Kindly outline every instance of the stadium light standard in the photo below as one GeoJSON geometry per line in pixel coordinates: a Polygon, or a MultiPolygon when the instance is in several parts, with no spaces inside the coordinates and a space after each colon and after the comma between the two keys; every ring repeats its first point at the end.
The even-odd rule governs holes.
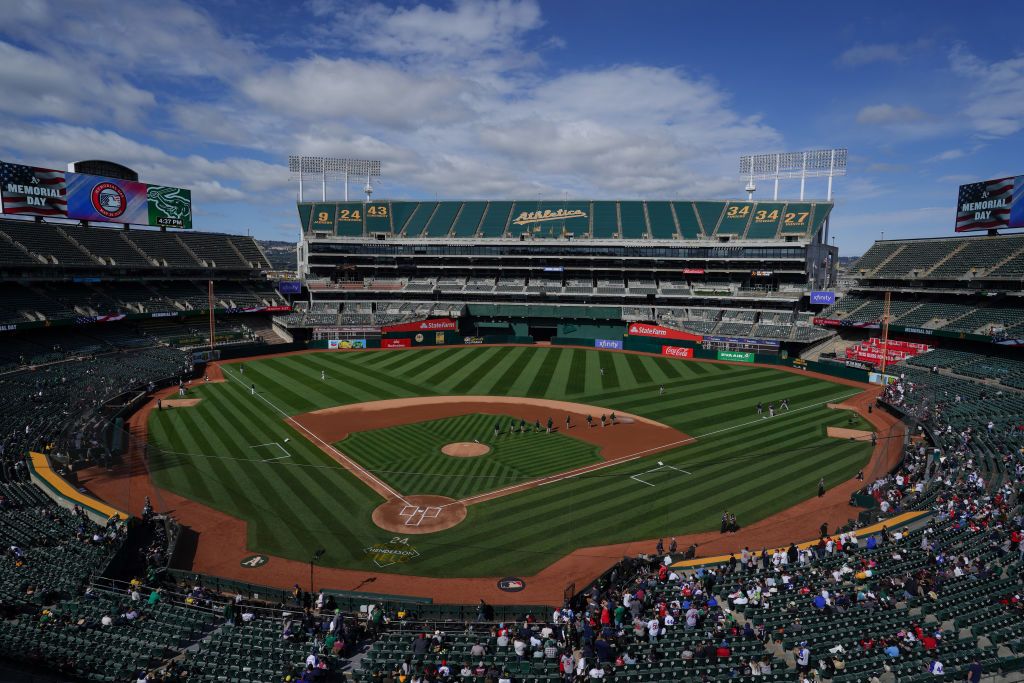
{"type": "Polygon", "coordinates": [[[328,178],[344,178],[344,201],[349,201],[349,182],[352,177],[365,178],[366,183],[363,189],[366,195],[366,201],[369,202],[373,192],[372,180],[381,176],[381,162],[377,160],[368,160],[296,155],[290,155],[288,160],[290,179],[298,181],[298,200],[303,202],[304,181],[307,177],[320,180],[322,190],[321,195],[322,202],[327,200],[326,186],[328,178]]]}
{"type": "MultiPolygon", "coordinates": [[[[756,187],[754,180],[770,180],[774,182],[773,201],[779,200],[779,179],[800,179],[799,201],[805,200],[805,183],[807,178],[824,177],[828,178],[827,193],[827,200],[832,202],[833,196],[832,189],[834,177],[846,175],[848,151],[845,147],[797,152],[745,155],[740,157],[739,172],[740,176],[747,179],[746,189],[749,201],[753,199],[753,192],[756,187]]],[[[823,229],[819,234],[822,243],[827,245],[830,222],[827,218],[823,229]]]]}
{"type": "Polygon", "coordinates": [[[314,567],[316,562],[320,560],[327,550],[322,548],[315,551],[311,558],[309,563],[310,567],[310,591],[311,597],[314,592],[314,567]]]}

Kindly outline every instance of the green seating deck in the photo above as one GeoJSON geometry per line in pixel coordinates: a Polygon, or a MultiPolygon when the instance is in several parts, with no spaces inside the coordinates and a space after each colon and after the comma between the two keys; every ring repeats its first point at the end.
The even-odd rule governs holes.
{"type": "Polygon", "coordinates": [[[466,202],[463,205],[453,227],[453,237],[472,237],[476,235],[487,205],[487,202],[466,202]]]}
{"type": "Polygon", "coordinates": [[[651,236],[655,239],[675,239],[677,236],[677,230],[670,203],[666,201],[648,201],[647,207],[651,236]]]}
{"type": "Polygon", "coordinates": [[[500,237],[504,235],[508,225],[510,216],[513,206],[513,202],[488,202],[486,210],[480,224],[480,237],[500,237]]]}
{"type": "Polygon", "coordinates": [[[461,202],[444,201],[437,204],[430,219],[425,228],[424,237],[447,237],[451,231],[452,225],[462,205],[461,202]]]}
{"type": "Polygon", "coordinates": [[[700,239],[706,235],[697,216],[693,202],[672,202],[679,225],[679,232],[684,239],[700,239]]]}
{"type": "Polygon", "coordinates": [[[757,203],[746,234],[746,239],[772,239],[776,238],[779,226],[784,214],[785,204],[781,203],[757,203]]]}
{"type": "Polygon", "coordinates": [[[623,239],[643,239],[647,237],[647,227],[645,219],[643,203],[638,201],[624,201],[619,203],[619,209],[621,225],[621,235],[623,239]]]}

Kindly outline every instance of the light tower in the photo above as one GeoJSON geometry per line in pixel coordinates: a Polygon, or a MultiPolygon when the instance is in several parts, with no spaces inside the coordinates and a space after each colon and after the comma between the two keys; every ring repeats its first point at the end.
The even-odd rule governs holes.
{"type": "Polygon", "coordinates": [[[291,155],[289,159],[289,170],[292,180],[298,180],[298,201],[303,202],[304,180],[308,178],[320,180],[322,189],[321,200],[327,201],[327,179],[344,178],[344,201],[349,201],[349,185],[350,177],[366,177],[366,184],[363,190],[366,194],[366,201],[369,202],[372,194],[372,179],[381,176],[381,162],[377,160],[369,160],[317,157],[313,156],[291,155]]]}
{"type": "MultiPolygon", "coordinates": [[[[802,202],[805,197],[805,183],[807,178],[824,177],[828,178],[827,193],[827,201],[833,201],[832,186],[834,177],[846,175],[848,151],[845,147],[797,152],[750,155],[740,156],[739,175],[748,180],[746,190],[750,199],[755,188],[754,180],[774,180],[773,200],[779,200],[779,180],[784,179],[800,179],[800,189],[799,198],[802,202]]],[[[823,243],[828,244],[829,220],[819,235],[823,243]]]]}

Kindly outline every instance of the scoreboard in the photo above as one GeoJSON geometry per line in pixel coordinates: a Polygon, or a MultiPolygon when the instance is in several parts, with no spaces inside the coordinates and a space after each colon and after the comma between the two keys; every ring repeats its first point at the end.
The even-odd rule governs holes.
{"type": "Polygon", "coordinates": [[[963,232],[1024,227],[1024,176],[1016,176],[984,181],[963,185],[959,187],[955,232],[963,232]]]}

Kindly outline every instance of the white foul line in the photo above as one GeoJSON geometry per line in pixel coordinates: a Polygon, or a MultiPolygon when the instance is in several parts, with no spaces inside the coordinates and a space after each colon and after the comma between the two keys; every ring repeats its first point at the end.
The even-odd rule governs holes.
{"type": "MultiPolygon", "coordinates": [[[[346,455],[311,431],[269,400],[261,393],[257,392],[256,395],[268,405],[285,417],[285,421],[290,423],[307,434],[312,439],[333,452],[354,470],[359,472],[367,478],[372,480],[393,496],[404,503],[408,504],[404,497],[388,485],[346,455]]],[[[244,382],[229,372],[225,366],[220,365],[222,372],[244,386],[244,382]]]]}
{"type": "MultiPolygon", "coordinates": [[[[497,493],[534,484],[542,486],[573,478],[609,467],[620,465],[641,458],[652,452],[659,451],[676,446],[696,442],[698,439],[756,424],[765,424],[764,419],[758,419],[748,422],[730,426],[674,442],[643,450],[613,461],[608,461],[585,467],[548,478],[515,484],[501,489],[480,494],[444,505],[445,507],[459,503],[465,504],[478,498],[493,497],[497,493]]],[[[855,392],[841,397],[835,397],[786,412],[785,415],[794,414],[800,411],[843,400],[858,395],[864,392],[855,392]]],[[[773,419],[780,419],[784,414],[778,413],[773,419]]]]}

